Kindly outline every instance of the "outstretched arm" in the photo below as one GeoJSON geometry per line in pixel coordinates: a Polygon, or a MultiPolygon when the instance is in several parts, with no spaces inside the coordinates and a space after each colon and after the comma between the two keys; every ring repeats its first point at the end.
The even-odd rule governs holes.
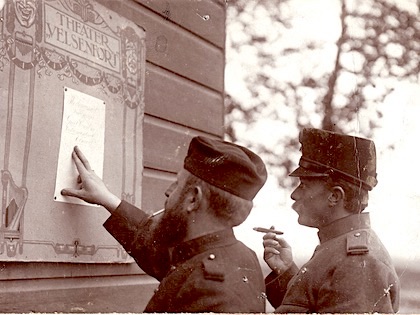
{"type": "Polygon", "coordinates": [[[79,189],[66,188],[61,191],[61,195],[75,197],[81,199],[89,203],[101,205],[102,206],[112,213],[118,206],[121,202],[121,199],[109,191],[101,178],[99,178],[91,168],[89,162],[78,147],[76,145],[72,153],[72,158],[79,173],[78,180],[79,189]]]}

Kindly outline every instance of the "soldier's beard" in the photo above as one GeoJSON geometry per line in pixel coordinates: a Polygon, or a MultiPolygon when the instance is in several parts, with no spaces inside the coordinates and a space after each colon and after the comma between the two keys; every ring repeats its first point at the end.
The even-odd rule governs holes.
{"type": "Polygon", "coordinates": [[[175,207],[165,209],[163,216],[159,223],[157,228],[155,231],[154,240],[157,240],[160,244],[169,248],[174,246],[184,241],[187,235],[188,218],[188,214],[183,208],[182,199],[184,198],[180,198],[180,202],[176,203],[175,207]]]}

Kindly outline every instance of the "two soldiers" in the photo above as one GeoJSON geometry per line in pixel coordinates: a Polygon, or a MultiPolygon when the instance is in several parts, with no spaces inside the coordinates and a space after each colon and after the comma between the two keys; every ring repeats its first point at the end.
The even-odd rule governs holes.
{"type": "Polygon", "coordinates": [[[314,129],[304,129],[301,133],[302,155],[298,168],[291,175],[300,179],[300,185],[292,192],[293,208],[298,214],[300,224],[319,229],[320,244],[311,259],[299,270],[293,261],[291,249],[285,240],[269,232],[264,237],[264,259],[272,270],[263,283],[263,276],[255,254],[233,236],[232,227],[241,224],[251,211],[253,199],[265,182],[267,175],[262,159],[246,148],[227,142],[200,137],[193,138],[182,170],[178,173],[176,182],[169,187],[166,193],[165,212],[150,216],[112,194],[90,168],[89,163],[76,147],[73,153],[73,158],[80,175],[80,190],[64,189],[61,194],[75,197],[104,206],[112,215],[103,225],[125,248],[143,270],[160,281],[160,286],[146,308],[147,312],[265,312],[265,288],[268,299],[278,312],[381,313],[397,312],[399,301],[399,282],[388,253],[370,226],[369,214],[362,212],[368,204],[368,193],[376,184],[376,158],[374,142],[366,139],[314,129]]]}

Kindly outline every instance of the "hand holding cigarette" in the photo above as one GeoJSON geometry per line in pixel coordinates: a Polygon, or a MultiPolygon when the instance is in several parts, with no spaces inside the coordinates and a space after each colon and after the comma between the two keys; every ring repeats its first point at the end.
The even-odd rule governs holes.
{"type": "Polygon", "coordinates": [[[264,255],[264,259],[268,266],[278,275],[282,274],[293,265],[293,259],[292,250],[290,246],[283,237],[276,236],[284,233],[276,230],[274,226],[271,226],[270,229],[262,228],[254,228],[254,230],[267,233],[263,237],[264,255]]]}

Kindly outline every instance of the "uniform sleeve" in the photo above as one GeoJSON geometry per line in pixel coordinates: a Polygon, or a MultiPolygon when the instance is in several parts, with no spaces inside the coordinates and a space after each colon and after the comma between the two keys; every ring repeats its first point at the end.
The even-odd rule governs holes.
{"type": "Polygon", "coordinates": [[[222,281],[215,279],[208,279],[201,277],[187,283],[179,293],[177,302],[180,307],[176,312],[197,313],[195,312],[205,313],[209,312],[216,313],[264,313],[266,300],[264,294],[264,286],[262,276],[260,279],[261,284],[256,280],[249,278],[249,282],[244,282],[242,276],[237,281],[231,282],[226,280],[222,281]]]}
{"type": "Polygon", "coordinates": [[[399,298],[399,281],[394,271],[382,262],[368,255],[354,255],[337,264],[331,275],[321,286],[318,293],[318,312],[323,313],[393,313],[398,312],[399,298]]]}
{"type": "Polygon", "coordinates": [[[120,205],[104,224],[105,229],[122,245],[127,252],[136,262],[143,271],[160,281],[166,274],[169,269],[168,251],[164,248],[160,247],[153,239],[154,230],[156,229],[157,220],[154,217],[153,219],[143,211],[123,200],[120,205]]]}
{"type": "Polygon", "coordinates": [[[271,305],[275,308],[279,307],[287,290],[287,286],[292,277],[298,272],[298,268],[294,263],[289,269],[279,276],[275,272],[271,272],[265,279],[266,290],[267,298],[271,305]]]}
{"type": "Polygon", "coordinates": [[[133,241],[139,229],[144,228],[147,224],[147,214],[141,210],[125,201],[122,201],[118,207],[112,215],[108,219],[104,224],[105,229],[124,247],[126,251],[130,254],[133,245],[133,241]]]}

